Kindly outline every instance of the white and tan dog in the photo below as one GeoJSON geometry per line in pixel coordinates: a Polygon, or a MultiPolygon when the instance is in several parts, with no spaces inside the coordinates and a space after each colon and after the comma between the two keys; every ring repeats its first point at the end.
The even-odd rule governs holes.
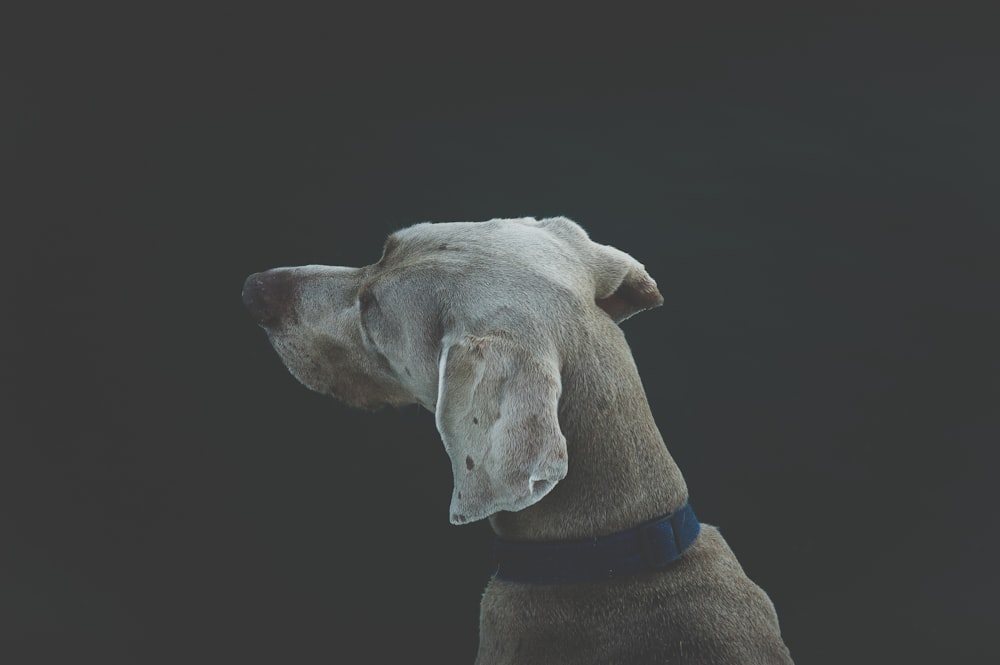
{"type": "Polygon", "coordinates": [[[481,604],[479,664],[516,663],[713,663],[791,663],[771,601],[746,575],[715,527],[677,522],[687,506],[687,488],[654,423],[630,350],[617,324],[637,312],[662,304],[662,296],[642,265],[622,251],[592,242],[579,226],[566,218],[524,218],[472,223],[419,224],[390,235],[378,263],[360,268],[314,266],[279,268],[249,276],[244,287],[244,301],[293,375],[307,387],[362,408],[418,403],[433,413],[455,475],[449,516],[456,525],[488,518],[503,552],[513,557],[488,584],[481,604]]]}

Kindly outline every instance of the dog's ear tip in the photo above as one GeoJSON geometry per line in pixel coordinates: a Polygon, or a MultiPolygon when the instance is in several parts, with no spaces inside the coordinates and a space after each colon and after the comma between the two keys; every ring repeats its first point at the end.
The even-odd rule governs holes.
{"type": "Polygon", "coordinates": [[[595,291],[595,301],[615,322],[620,322],[641,311],[662,305],[664,301],[656,282],[641,263],[628,254],[612,246],[591,243],[591,262],[595,291]]]}
{"type": "Polygon", "coordinates": [[[647,275],[643,273],[634,278],[623,281],[615,291],[607,297],[596,299],[595,303],[614,320],[619,323],[639,312],[660,306],[664,303],[664,299],[655,282],[647,275]]]}

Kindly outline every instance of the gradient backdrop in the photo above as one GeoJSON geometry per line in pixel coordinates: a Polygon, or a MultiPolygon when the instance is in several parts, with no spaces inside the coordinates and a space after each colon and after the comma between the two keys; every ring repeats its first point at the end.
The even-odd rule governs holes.
{"type": "Polygon", "coordinates": [[[0,69],[3,233],[0,485],[0,660],[6,663],[168,663],[471,662],[476,651],[478,599],[490,571],[488,526],[449,526],[450,467],[429,414],[416,408],[361,414],[305,390],[287,373],[239,302],[244,276],[269,267],[310,263],[359,265],[375,261],[386,233],[411,223],[564,214],[647,265],[667,303],[624,323],[656,417],[703,521],[719,525],[748,572],[773,598],[792,654],[800,664],[992,661],[999,622],[996,523],[998,174],[1000,87],[996,24],[956,3],[936,12],[909,3],[843,4],[828,12],[757,5],[664,6],[656,13],[463,4],[297,14],[248,9],[37,8],[5,12],[0,69]]]}

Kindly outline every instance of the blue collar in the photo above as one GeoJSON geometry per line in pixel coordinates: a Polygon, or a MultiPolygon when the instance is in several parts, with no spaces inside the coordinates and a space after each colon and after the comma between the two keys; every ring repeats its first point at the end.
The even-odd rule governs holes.
{"type": "Polygon", "coordinates": [[[661,568],[678,559],[686,548],[696,539],[700,531],[700,524],[689,504],[685,503],[683,507],[672,513],[625,531],[583,541],[553,542],[512,542],[495,538],[496,578],[507,581],[531,584],[579,583],[632,575],[661,568]]]}

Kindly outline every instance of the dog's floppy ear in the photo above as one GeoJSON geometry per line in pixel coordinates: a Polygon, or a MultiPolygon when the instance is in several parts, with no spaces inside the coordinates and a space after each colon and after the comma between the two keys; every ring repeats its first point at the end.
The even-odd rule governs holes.
{"type": "Polygon", "coordinates": [[[628,254],[611,246],[593,243],[593,272],[595,279],[595,301],[617,324],[641,311],[662,305],[663,298],[655,282],[640,263],[628,254]]]}
{"type": "Polygon", "coordinates": [[[440,361],[436,423],[453,466],[454,488],[450,511],[451,523],[460,524],[479,520],[499,511],[518,511],[540,501],[566,474],[568,466],[565,439],[558,425],[557,409],[561,385],[555,352],[534,349],[506,334],[464,336],[445,348],[440,361]]]}
{"type": "Polygon", "coordinates": [[[593,242],[583,228],[566,217],[556,217],[539,220],[538,224],[568,243],[578,251],[594,283],[594,296],[596,304],[618,323],[641,311],[661,305],[664,301],[655,282],[641,263],[628,254],[611,246],[593,242]]]}

